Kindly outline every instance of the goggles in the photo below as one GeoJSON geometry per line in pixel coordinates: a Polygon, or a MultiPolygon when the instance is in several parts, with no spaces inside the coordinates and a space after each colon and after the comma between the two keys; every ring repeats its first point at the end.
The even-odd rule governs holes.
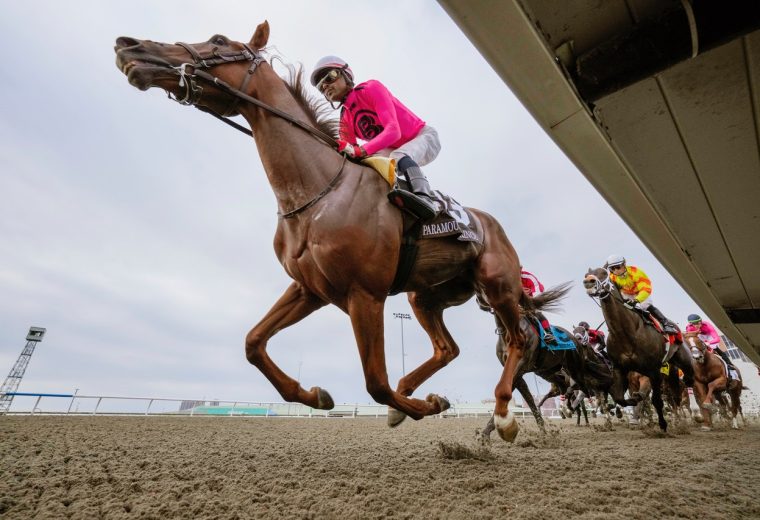
{"type": "Polygon", "coordinates": [[[692,324],[699,324],[703,321],[700,319],[696,320],[689,320],[689,323],[692,324]]]}
{"type": "Polygon", "coordinates": [[[322,78],[317,84],[316,87],[320,92],[322,91],[324,86],[334,83],[339,78],[341,74],[338,69],[330,69],[322,78]]]}

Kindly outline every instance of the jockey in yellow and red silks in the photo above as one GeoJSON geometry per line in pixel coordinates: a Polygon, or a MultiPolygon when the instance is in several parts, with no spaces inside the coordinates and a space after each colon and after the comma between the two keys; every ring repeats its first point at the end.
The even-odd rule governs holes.
{"type": "Polygon", "coordinates": [[[610,281],[616,285],[625,301],[625,305],[632,309],[638,309],[646,313],[651,313],[660,322],[665,333],[674,334],[678,332],[674,324],[654,305],[651,297],[652,289],[651,282],[644,271],[634,266],[627,266],[625,258],[619,255],[611,255],[607,260],[606,267],[610,274],[610,281]]]}

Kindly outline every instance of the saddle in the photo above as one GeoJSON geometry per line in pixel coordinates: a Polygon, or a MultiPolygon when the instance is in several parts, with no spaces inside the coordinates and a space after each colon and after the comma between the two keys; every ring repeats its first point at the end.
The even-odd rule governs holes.
{"type": "MultiPolygon", "coordinates": [[[[484,231],[474,218],[468,209],[462,206],[451,197],[436,190],[432,190],[436,201],[442,210],[438,216],[431,221],[422,222],[415,217],[405,212],[401,247],[397,266],[396,275],[389,291],[389,295],[394,295],[402,292],[416,261],[418,249],[417,240],[456,237],[458,241],[467,242],[483,243],[484,231]]],[[[398,186],[404,189],[409,189],[405,180],[397,179],[398,186]]]]}

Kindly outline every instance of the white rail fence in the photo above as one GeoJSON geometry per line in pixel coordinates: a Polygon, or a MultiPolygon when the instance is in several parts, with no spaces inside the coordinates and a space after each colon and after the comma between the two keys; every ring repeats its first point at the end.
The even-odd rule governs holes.
{"type": "MultiPolygon", "coordinates": [[[[175,416],[278,417],[299,417],[303,418],[322,417],[387,417],[387,406],[375,404],[338,404],[331,410],[319,410],[297,403],[238,401],[177,399],[149,397],[84,395],[16,392],[11,394],[15,397],[7,415],[74,415],[85,416],[89,415],[130,416],[175,416]]],[[[452,404],[451,408],[437,417],[487,417],[493,414],[493,404],[467,403],[469,404],[452,404]]],[[[532,417],[528,408],[516,407],[512,411],[519,417],[532,417]]],[[[543,409],[544,417],[559,418],[559,410],[543,409]]]]}

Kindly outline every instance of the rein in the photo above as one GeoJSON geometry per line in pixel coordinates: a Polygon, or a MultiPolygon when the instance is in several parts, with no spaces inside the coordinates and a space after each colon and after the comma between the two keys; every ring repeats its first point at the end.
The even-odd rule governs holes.
{"type": "MultiPolygon", "coordinates": [[[[179,76],[179,86],[185,88],[185,94],[181,99],[169,93],[169,97],[183,105],[192,106],[215,117],[226,124],[252,137],[253,131],[227,118],[228,114],[233,113],[241,100],[255,105],[279,117],[311,134],[331,148],[337,149],[337,142],[333,137],[309,125],[278,109],[244,93],[253,75],[260,64],[267,61],[243,42],[244,50],[238,52],[222,54],[215,48],[211,56],[203,57],[190,45],[182,42],[176,43],[185,49],[193,59],[193,63],[187,62],[173,68],[179,76]],[[210,69],[218,65],[241,61],[252,61],[240,87],[237,89],[202,69],[210,69]],[[199,106],[204,87],[198,85],[197,79],[211,83],[232,96],[233,101],[221,114],[206,107],[199,106]],[[188,67],[192,68],[192,73],[188,72],[188,67]]],[[[347,159],[344,155],[338,172],[322,191],[309,201],[293,210],[283,213],[278,210],[278,216],[285,219],[291,218],[314,205],[331,191],[342,174],[347,159]]]]}
{"type": "Polygon", "coordinates": [[[311,134],[324,143],[332,148],[337,149],[337,142],[333,137],[305,123],[278,109],[244,93],[249,81],[259,65],[265,62],[264,58],[251,49],[247,44],[243,44],[245,50],[235,53],[220,54],[215,51],[211,57],[202,57],[191,45],[181,42],[176,43],[183,48],[193,57],[194,63],[187,62],[172,68],[176,70],[179,77],[179,87],[185,87],[185,94],[183,98],[169,97],[183,105],[193,106],[204,112],[208,113],[247,135],[252,136],[252,131],[230,120],[226,116],[234,111],[238,103],[243,100],[262,108],[311,134]],[[212,83],[233,97],[233,102],[222,114],[198,106],[204,89],[196,83],[197,78],[212,83]],[[252,61],[240,88],[236,89],[225,82],[203,70],[222,64],[238,62],[239,61],[252,61]],[[192,73],[187,71],[188,66],[192,68],[192,73]]]}
{"type": "Polygon", "coordinates": [[[337,173],[326,187],[310,201],[299,207],[286,213],[282,213],[278,211],[278,216],[284,219],[291,218],[312,206],[330,192],[342,174],[347,158],[344,156],[339,169],[337,173]]]}

